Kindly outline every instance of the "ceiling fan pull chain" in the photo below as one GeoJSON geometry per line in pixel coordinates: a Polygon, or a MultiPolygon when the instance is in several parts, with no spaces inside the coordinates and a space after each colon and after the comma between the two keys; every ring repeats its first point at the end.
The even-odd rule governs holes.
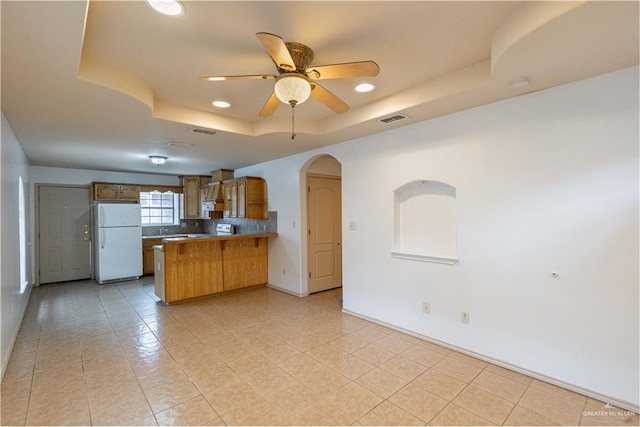
{"type": "Polygon", "coordinates": [[[295,133],[295,103],[293,103],[291,104],[292,110],[292,133],[291,138],[292,140],[295,139],[296,134],[295,133]]]}

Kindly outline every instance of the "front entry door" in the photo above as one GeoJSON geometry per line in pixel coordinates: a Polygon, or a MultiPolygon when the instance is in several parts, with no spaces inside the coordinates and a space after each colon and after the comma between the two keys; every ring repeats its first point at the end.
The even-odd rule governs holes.
{"type": "Polygon", "coordinates": [[[308,258],[309,272],[308,287],[309,293],[321,291],[342,286],[341,214],[341,181],[339,177],[335,178],[308,176],[308,258]]]}
{"type": "Polygon", "coordinates": [[[74,280],[89,279],[91,274],[90,251],[90,239],[91,235],[90,220],[90,189],[83,187],[38,186],[39,208],[39,283],[41,284],[74,280]]]}

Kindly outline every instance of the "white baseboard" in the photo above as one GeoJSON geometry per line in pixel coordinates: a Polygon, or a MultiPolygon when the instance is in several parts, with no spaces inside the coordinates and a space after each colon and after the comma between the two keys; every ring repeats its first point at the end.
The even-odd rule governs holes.
{"type": "Polygon", "coordinates": [[[266,286],[273,289],[292,295],[298,297],[305,297],[309,295],[309,293],[297,293],[281,287],[275,285],[269,284],[266,285],[266,286]]]}
{"type": "Polygon", "coordinates": [[[11,357],[11,354],[15,344],[26,313],[30,298],[32,289],[35,285],[29,284],[25,292],[27,293],[26,298],[26,302],[22,308],[19,321],[18,326],[13,332],[12,340],[11,341],[6,359],[2,361],[0,378],[0,382],[3,379],[7,369],[8,363],[11,357]]]}
{"type": "Polygon", "coordinates": [[[528,376],[557,386],[592,398],[635,413],[639,413],[640,409],[640,405],[625,401],[590,390],[584,388],[558,379],[511,364],[507,362],[484,355],[444,342],[405,329],[343,308],[343,313],[348,314],[397,331],[441,346],[473,357],[484,361],[528,376]]]}

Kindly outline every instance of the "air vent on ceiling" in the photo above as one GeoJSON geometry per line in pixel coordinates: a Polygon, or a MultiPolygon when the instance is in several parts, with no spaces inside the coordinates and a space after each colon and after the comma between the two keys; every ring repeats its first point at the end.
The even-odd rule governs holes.
{"type": "Polygon", "coordinates": [[[175,141],[169,141],[167,144],[168,146],[177,147],[189,148],[194,147],[194,144],[175,141]]]}
{"type": "Polygon", "coordinates": [[[410,118],[409,117],[402,114],[396,114],[391,116],[380,119],[377,121],[387,124],[403,120],[410,118]]]}
{"type": "Polygon", "coordinates": [[[218,132],[216,131],[211,129],[201,128],[195,128],[191,131],[198,133],[200,133],[210,135],[214,135],[218,132]]]}

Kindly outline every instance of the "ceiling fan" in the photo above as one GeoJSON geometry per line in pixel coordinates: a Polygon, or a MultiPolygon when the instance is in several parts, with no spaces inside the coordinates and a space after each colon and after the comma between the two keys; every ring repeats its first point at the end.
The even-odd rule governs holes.
{"type": "Polygon", "coordinates": [[[376,76],[379,72],[379,67],[374,61],[365,61],[317,66],[311,66],[314,56],[313,50],[304,44],[293,42],[286,42],[279,36],[265,32],[260,32],[255,34],[277,67],[278,75],[271,74],[221,76],[204,76],[199,79],[217,81],[236,79],[275,79],[274,91],[268,99],[259,113],[258,117],[269,117],[274,113],[281,102],[293,107],[305,101],[311,96],[336,113],[344,113],[349,109],[349,105],[316,82],[316,80],[376,76]]]}

